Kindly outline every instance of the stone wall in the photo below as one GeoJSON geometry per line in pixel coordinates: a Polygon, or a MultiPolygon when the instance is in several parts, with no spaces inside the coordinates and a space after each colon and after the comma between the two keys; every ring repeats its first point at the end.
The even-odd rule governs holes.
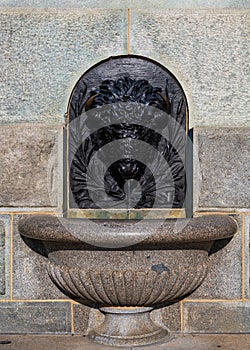
{"type": "Polygon", "coordinates": [[[0,0],[0,49],[1,55],[0,106],[0,177],[0,333],[84,333],[90,325],[101,320],[99,313],[71,301],[56,288],[47,276],[44,257],[29,249],[30,242],[20,239],[17,224],[20,217],[37,213],[62,213],[62,131],[70,93],[80,76],[95,63],[110,56],[130,53],[145,56],[155,60],[168,68],[179,80],[186,92],[189,108],[189,124],[194,130],[194,201],[195,215],[208,215],[217,212],[235,217],[239,225],[239,231],[230,242],[221,242],[224,247],[220,252],[215,249],[211,257],[211,269],[203,285],[187,299],[171,307],[171,315],[167,309],[154,312],[155,321],[167,324],[173,331],[192,332],[250,332],[249,259],[250,199],[249,169],[250,127],[249,80],[249,2],[244,0],[233,0],[125,1],[82,0],[60,1],[54,0],[34,1],[0,0]]]}

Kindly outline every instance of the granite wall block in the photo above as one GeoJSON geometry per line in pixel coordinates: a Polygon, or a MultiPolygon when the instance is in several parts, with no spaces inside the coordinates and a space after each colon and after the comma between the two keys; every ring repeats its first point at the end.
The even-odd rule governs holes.
{"type": "Polygon", "coordinates": [[[58,172],[59,157],[58,150],[58,139],[60,132],[60,127],[49,127],[32,124],[22,124],[20,125],[3,125],[0,129],[0,137],[3,141],[0,145],[0,164],[1,162],[0,175],[1,179],[0,186],[0,207],[55,207],[58,205],[60,189],[62,186],[58,172]]]}
{"type": "Polygon", "coordinates": [[[1,303],[0,322],[0,333],[15,334],[26,334],[24,333],[35,334],[43,333],[50,334],[71,334],[71,308],[70,303],[66,302],[27,302],[7,302],[5,303],[1,303]]]}
{"type": "Polygon", "coordinates": [[[0,295],[4,295],[5,293],[5,271],[5,229],[4,225],[2,221],[0,221],[0,295]]]}
{"type": "Polygon", "coordinates": [[[175,332],[180,332],[181,330],[181,318],[180,303],[177,303],[164,307],[160,309],[156,309],[152,311],[151,316],[154,322],[169,329],[170,331],[175,332]]]}
{"type": "Polygon", "coordinates": [[[190,114],[190,127],[209,125],[217,126],[244,126],[250,124],[249,83],[249,67],[248,63],[249,49],[250,19],[249,11],[213,10],[145,10],[131,10],[131,53],[146,56],[158,61],[166,67],[175,75],[182,85],[187,96],[190,114]]]}
{"type": "Polygon", "coordinates": [[[201,286],[192,294],[187,298],[192,299],[242,299],[242,221],[241,216],[233,215],[232,216],[238,222],[238,231],[232,239],[224,239],[215,242],[211,250],[209,260],[209,266],[207,275],[201,286]]]}
{"type": "Polygon", "coordinates": [[[127,33],[127,11],[122,10],[88,9],[83,10],[53,9],[8,9],[0,9],[0,42],[1,70],[2,76],[0,82],[0,117],[1,123],[10,123],[24,121],[34,121],[46,123],[63,123],[65,114],[72,89],[82,74],[91,66],[101,60],[113,55],[124,54],[127,49],[126,37],[127,33]]]}
{"type": "Polygon", "coordinates": [[[4,299],[9,297],[10,295],[10,216],[8,215],[0,215],[0,299],[4,299]]]}
{"type": "Polygon", "coordinates": [[[14,218],[14,226],[13,259],[13,298],[19,300],[32,299],[30,300],[63,299],[67,299],[67,297],[61,292],[59,290],[50,279],[46,269],[47,259],[45,250],[41,241],[33,241],[27,238],[21,237],[18,230],[18,221],[23,217],[17,214],[14,218]]]}
{"type": "Polygon", "coordinates": [[[244,242],[245,247],[244,252],[244,289],[245,289],[244,293],[245,298],[246,298],[250,299],[250,216],[246,214],[245,219],[245,223],[244,242]]]}
{"type": "Polygon", "coordinates": [[[184,332],[201,333],[249,333],[250,327],[250,302],[213,302],[209,303],[203,302],[188,302],[184,304],[184,332]]]}
{"type": "Polygon", "coordinates": [[[250,178],[249,174],[250,162],[249,154],[250,144],[250,132],[249,128],[200,128],[195,130],[195,143],[197,148],[199,165],[199,186],[194,185],[194,191],[200,191],[195,196],[198,200],[197,206],[201,208],[250,208],[250,178]]]}
{"type": "MultiPolygon", "coordinates": [[[[22,2],[15,0],[0,0],[0,6],[21,7],[45,8],[49,7],[58,8],[125,8],[154,8],[156,4],[154,0],[125,0],[119,1],[115,0],[111,0],[107,2],[106,0],[74,0],[48,0],[44,1],[30,0],[22,0],[22,2]]],[[[249,8],[250,6],[247,0],[178,0],[157,0],[157,8],[167,8],[165,9],[174,8],[249,8]]]]}
{"type": "Polygon", "coordinates": [[[73,307],[73,318],[74,330],[74,334],[79,334],[86,335],[91,328],[95,327],[103,322],[104,318],[100,311],[96,309],[80,304],[74,304],[73,307]]]}

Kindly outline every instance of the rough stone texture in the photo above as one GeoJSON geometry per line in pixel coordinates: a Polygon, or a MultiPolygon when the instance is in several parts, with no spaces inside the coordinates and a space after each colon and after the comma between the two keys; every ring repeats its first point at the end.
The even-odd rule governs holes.
{"type": "Polygon", "coordinates": [[[173,332],[179,332],[181,329],[181,320],[180,307],[180,303],[175,303],[175,304],[164,307],[164,308],[152,311],[151,316],[154,322],[163,325],[173,332]]]}
{"type": "Polygon", "coordinates": [[[3,254],[3,253],[0,248],[0,296],[5,295],[6,290],[5,287],[6,289],[5,280],[5,260],[3,254]]]}
{"type": "Polygon", "coordinates": [[[1,71],[2,75],[0,89],[1,103],[0,116],[1,122],[37,121],[49,123],[64,122],[63,117],[66,110],[71,91],[79,78],[90,66],[107,57],[126,53],[127,46],[125,37],[127,33],[126,22],[127,14],[125,10],[94,10],[88,9],[82,10],[54,10],[2,9],[0,15],[0,38],[1,71]]]}
{"type": "Polygon", "coordinates": [[[68,251],[63,262],[63,252],[50,254],[56,262],[50,262],[49,267],[49,273],[55,283],[61,286],[65,292],[73,296],[99,305],[122,306],[149,306],[163,302],[176,300],[193,291],[203,280],[206,270],[206,260],[205,253],[195,249],[189,251],[189,254],[182,251],[177,252],[161,251],[139,251],[133,250],[133,252],[113,252],[109,254],[102,252],[92,252],[86,251],[77,253],[72,251],[68,251]],[[181,257],[187,264],[176,264],[176,260],[181,260],[181,257]],[[66,265],[78,264],[75,268],[66,265]],[[96,261],[95,270],[93,272],[93,265],[96,261]],[[75,259],[71,256],[75,253],[75,259]],[[86,260],[85,264],[83,261],[84,257],[86,260]],[[160,263],[162,260],[165,264],[160,263]]]}
{"type": "Polygon", "coordinates": [[[215,125],[237,126],[249,124],[250,107],[249,100],[249,68],[248,64],[250,20],[247,11],[233,11],[225,10],[221,11],[195,10],[169,10],[165,12],[161,10],[134,10],[131,14],[131,53],[147,56],[158,61],[172,71],[184,88],[187,95],[190,111],[190,126],[215,125]]]}
{"type": "Polygon", "coordinates": [[[14,235],[13,250],[14,254],[13,259],[13,297],[18,300],[27,299],[38,299],[42,300],[49,299],[67,299],[67,297],[62,293],[59,290],[52,282],[49,277],[46,269],[47,259],[41,254],[45,254],[44,247],[40,241],[32,242],[27,239],[23,240],[20,236],[17,225],[19,220],[22,216],[14,216],[14,235]],[[31,249],[31,248],[35,249],[37,253],[31,249]]]}
{"type": "Polygon", "coordinates": [[[10,293],[10,217],[7,215],[0,215],[0,299],[4,298],[8,298],[10,293]]]}
{"type": "Polygon", "coordinates": [[[4,248],[5,246],[5,229],[4,224],[1,220],[0,223],[0,248],[4,248]]]}
{"type": "MultiPolygon", "coordinates": [[[[71,8],[71,7],[96,8],[151,8],[155,6],[155,0],[124,0],[120,1],[114,0],[107,1],[105,0],[61,0],[63,1],[53,0],[40,1],[36,0],[22,0],[21,4],[20,1],[16,0],[0,0],[0,6],[27,7],[45,8],[48,7],[60,7],[71,8]]],[[[225,8],[248,8],[250,3],[246,0],[178,0],[157,0],[157,8],[225,8]]]]}
{"type": "MultiPolygon", "coordinates": [[[[201,334],[187,335],[182,336],[178,335],[174,335],[172,339],[168,342],[161,344],[152,345],[147,347],[124,347],[121,349],[128,350],[177,350],[213,350],[217,349],[228,350],[249,350],[250,346],[250,335],[248,334],[233,335],[225,334],[201,334]]],[[[5,344],[1,345],[1,350],[45,350],[49,349],[56,350],[105,350],[113,350],[118,348],[104,346],[93,342],[90,342],[81,336],[76,336],[72,337],[68,335],[67,336],[59,335],[51,336],[35,335],[9,335],[0,337],[0,342],[5,342],[5,344]]]]}
{"type": "MultiPolygon", "coordinates": [[[[77,334],[86,335],[88,330],[90,314],[91,313],[93,309],[90,309],[90,307],[80,304],[74,304],[73,307],[73,316],[74,334],[77,334]]],[[[99,313],[101,313],[97,310],[93,310],[95,311],[99,313]]]]}
{"type": "Polygon", "coordinates": [[[211,303],[201,302],[199,303],[184,303],[184,331],[188,332],[213,333],[249,333],[250,325],[250,302],[219,302],[211,303]]]}
{"type": "Polygon", "coordinates": [[[4,295],[5,293],[5,228],[3,222],[0,221],[0,295],[4,295]]]}
{"type": "Polygon", "coordinates": [[[196,130],[195,142],[197,145],[198,151],[200,172],[199,177],[199,198],[198,207],[242,208],[249,208],[250,204],[250,177],[249,173],[250,163],[249,153],[250,145],[250,129],[236,128],[235,129],[225,128],[220,129],[216,128],[205,128],[196,130]]]}
{"type": "Polygon", "coordinates": [[[60,184],[57,167],[59,157],[57,147],[58,137],[60,129],[56,127],[48,127],[31,124],[26,124],[22,125],[5,125],[0,128],[0,137],[3,141],[0,145],[0,161],[1,165],[0,174],[1,179],[0,186],[0,206],[5,207],[48,207],[57,206],[58,196],[58,192],[60,184]]]}
{"type": "Polygon", "coordinates": [[[245,274],[244,278],[245,286],[244,284],[245,294],[245,298],[246,298],[250,299],[250,217],[249,215],[245,217],[245,238],[244,242],[245,246],[244,253],[244,269],[245,274]]]}
{"type": "Polygon", "coordinates": [[[37,302],[19,302],[17,303],[13,302],[11,303],[1,303],[0,324],[0,332],[3,334],[16,334],[31,333],[62,334],[71,333],[71,310],[70,303],[64,302],[43,302],[45,303],[37,302]]]}
{"type": "Polygon", "coordinates": [[[242,229],[241,216],[231,216],[236,219],[238,224],[238,233],[231,239],[225,239],[216,242],[212,248],[211,254],[209,260],[208,273],[202,284],[192,295],[187,298],[192,299],[242,299],[242,229]]]}

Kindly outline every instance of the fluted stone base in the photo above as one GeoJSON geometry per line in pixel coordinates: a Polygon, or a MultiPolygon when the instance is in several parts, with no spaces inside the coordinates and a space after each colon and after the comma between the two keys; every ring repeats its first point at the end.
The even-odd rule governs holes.
{"type": "Polygon", "coordinates": [[[93,330],[88,334],[88,338],[97,342],[108,345],[117,346],[138,346],[152,344],[163,341],[167,341],[171,338],[167,329],[162,328],[154,323],[153,322],[150,317],[151,307],[104,307],[100,309],[105,316],[104,322],[97,328],[93,330]]]}

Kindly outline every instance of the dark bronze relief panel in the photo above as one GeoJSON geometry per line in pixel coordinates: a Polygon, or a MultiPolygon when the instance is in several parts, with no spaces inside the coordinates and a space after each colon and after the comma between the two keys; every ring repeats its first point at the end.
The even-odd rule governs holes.
{"type": "Polygon", "coordinates": [[[124,208],[128,209],[157,208],[180,208],[184,207],[186,188],[185,159],[187,112],[186,100],[183,91],[177,81],[168,70],[152,61],[137,56],[123,56],[109,59],[98,64],[85,73],[78,82],[72,94],[69,106],[69,157],[68,164],[70,192],[69,201],[69,208],[90,209],[105,209],[124,208]]]}

